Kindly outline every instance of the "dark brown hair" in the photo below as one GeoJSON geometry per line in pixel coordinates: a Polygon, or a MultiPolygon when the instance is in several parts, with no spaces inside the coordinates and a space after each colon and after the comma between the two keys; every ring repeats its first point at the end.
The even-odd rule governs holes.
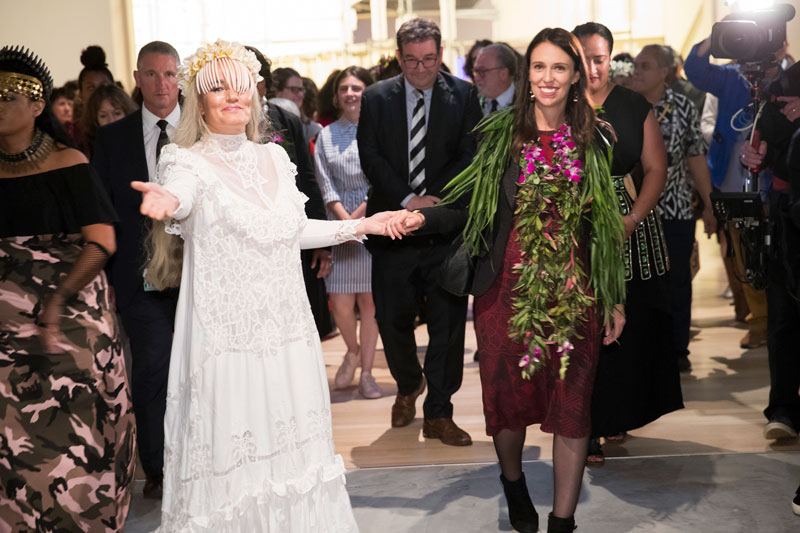
{"type": "Polygon", "coordinates": [[[397,49],[402,53],[404,44],[423,42],[430,39],[434,40],[437,51],[441,49],[441,32],[438,26],[432,21],[420,18],[414,18],[403,23],[396,33],[397,49]]]}
{"type": "Polygon", "coordinates": [[[317,110],[318,120],[323,121],[328,121],[332,122],[337,120],[339,113],[338,109],[334,105],[335,94],[334,89],[334,84],[341,70],[336,69],[331,72],[322,86],[319,90],[317,97],[317,110]]]}
{"type": "Polygon", "coordinates": [[[90,152],[93,148],[96,134],[99,127],[97,117],[99,109],[104,101],[108,100],[113,107],[122,109],[126,117],[136,111],[138,107],[132,98],[122,89],[114,85],[104,85],[97,88],[89,99],[84,109],[83,115],[81,117],[81,131],[84,137],[84,145],[90,152]]]}
{"type": "Polygon", "coordinates": [[[359,66],[349,66],[339,72],[334,81],[333,86],[333,96],[334,104],[338,110],[339,109],[338,98],[338,90],[340,85],[345,78],[349,76],[352,76],[360,80],[367,87],[373,83],[372,78],[368,70],[359,66]]]}
{"type": "MultiPolygon", "coordinates": [[[[575,71],[579,73],[579,80],[569,89],[566,106],[566,124],[572,128],[572,137],[582,158],[586,148],[592,141],[597,118],[595,112],[586,95],[587,85],[587,77],[581,45],[573,34],[561,28],[545,28],[536,35],[528,46],[525,59],[526,72],[529,71],[532,52],[540,44],[548,42],[562,49],[573,61],[575,71]],[[573,100],[577,94],[577,101],[573,100]]],[[[534,110],[535,103],[530,99],[531,89],[529,76],[525,75],[522,79],[522,87],[517,93],[514,105],[514,130],[512,142],[512,157],[516,162],[524,145],[539,136],[534,110]]]]}

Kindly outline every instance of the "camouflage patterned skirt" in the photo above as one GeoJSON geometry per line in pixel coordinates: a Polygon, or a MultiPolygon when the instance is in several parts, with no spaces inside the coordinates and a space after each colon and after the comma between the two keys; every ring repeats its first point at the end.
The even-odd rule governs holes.
{"type": "Polygon", "coordinates": [[[122,529],[128,511],[135,460],[135,425],[117,321],[112,308],[105,274],[101,273],[67,304],[61,322],[63,353],[49,354],[42,348],[35,320],[44,298],[52,292],[80,254],[80,235],[0,238],[0,531],[27,532],[117,531],[122,529]]]}

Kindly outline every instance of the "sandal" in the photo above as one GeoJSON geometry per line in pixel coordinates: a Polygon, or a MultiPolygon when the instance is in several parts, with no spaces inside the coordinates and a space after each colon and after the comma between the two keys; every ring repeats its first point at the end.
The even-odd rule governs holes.
{"type": "Polygon", "coordinates": [[[619,443],[623,441],[627,438],[627,432],[624,431],[620,433],[615,435],[607,436],[605,438],[606,442],[612,442],[619,443]]]}
{"type": "Polygon", "coordinates": [[[587,464],[592,465],[600,465],[604,464],[605,458],[603,450],[601,445],[599,439],[590,439],[588,447],[587,459],[586,460],[587,464]]]}

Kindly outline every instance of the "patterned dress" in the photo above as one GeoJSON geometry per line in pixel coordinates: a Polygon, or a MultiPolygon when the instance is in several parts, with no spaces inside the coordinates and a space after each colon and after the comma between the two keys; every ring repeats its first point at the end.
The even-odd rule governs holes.
{"type": "MultiPolygon", "coordinates": [[[[600,348],[600,355],[592,400],[592,437],[596,438],[618,434],[641,427],[668,413],[683,407],[678,368],[673,346],[673,320],[670,305],[668,273],[670,266],[660,215],[653,209],[625,243],[624,256],[626,272],[626,323],[618,342],[600,348]]],[[[644,124],[653,107],[642,95],[616,85],[603,103],[603,118],[611,124],[618,138],[613,150],[612,174],[621,215],[629,214],[635,200],[622,178],[640,163],[644,138],[644,124]]]]}
{"type": "MultiPolygon", "coordinates": [[[[509,321],[515,313],[512,304],[519,275],[513,271],[513,266],[521,261],[520,246],[515,228],[510,233],[506,246],[503,264],[489,290],[475,298],[475,332],[480,356],[479,361],[487,435],[493,436],[503,429],[520,430],[529,425],[540,423],[542,431],[572,438],[586,437],[590,431],[590,404],[600,344],[601,329],[595,306],[586,310],[586,321],[578,327],[577,338],[570,340],[574,346],[565,380],[559,380],[560,356],[554,346],[546,356],[548,362],[528,380],[523,379],[518,362],[526,350],[525,346],[510,339],[508,333],[509,321]]],[[[541,147],[548,161],[552,156],[551,135],[540,134],[541,147]]],[[[585,237],[579,244],[579,255],[588,272],[589,258],[585,237]]],[[[558,212],[553,209],[554,220],[558,220],[558,212]]],[[[588,285],[584,290],[590,292],[588,285]]]]}
{"type": "Polygon", "coordinates": [[[28,176],[0,179],[0,388],[0,531],[72,532],[77,531],[121,531],[127,515],[135,460],[135,426],[119,332],[104,272],[100,274],[67,303],[60,323],[62,353],[46,354],[38,333],[38,316],[44,302],[68,272],[82,251],[81,226],[115,221],[115,215],[103,188],[88,166],[83,164],[28,176]]]}
{"type": "MultiPolygon", "coordinates": [[[[350,213],[366,200],[369,184],[361,168],[356,138],[357,124],[349,122],[346,118],[342,118],[322,130],[318,136],[315,151],[316,175],[325,204],[337,201],[341,202],[345,210],[350,213]]],[[[328,293],[371,293],[371,256],[364,245],[358,242],[348,242],[333,248],[333,265],[331,273],[325,280],[328,293]]],[[[328,210],[328,220],[338,220],[332,211],[328,210]]]]}

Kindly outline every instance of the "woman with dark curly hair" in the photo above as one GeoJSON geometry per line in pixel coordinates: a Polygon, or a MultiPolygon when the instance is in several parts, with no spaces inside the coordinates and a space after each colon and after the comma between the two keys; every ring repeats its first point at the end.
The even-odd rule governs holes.
{"type": "Polygon", "coordinates": [[[113,225],[117,218],[104,189],[82,153],[69,147],[70,141],[53,116],[49,102],[53,82],[47,68],[35,55],[19,47],[0,49],[0,303],[0,425],[3,429],[0,469],[3,489],[0,493],[0,531],[122,531],[127,513],[135,459],[135,427],[119,331],[103,266],[116,247],[113,225]]]}

